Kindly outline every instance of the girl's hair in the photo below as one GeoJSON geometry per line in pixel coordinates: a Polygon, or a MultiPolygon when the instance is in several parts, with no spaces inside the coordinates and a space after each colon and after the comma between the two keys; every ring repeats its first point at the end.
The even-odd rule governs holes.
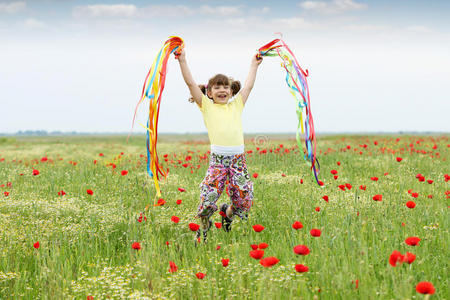
{"type": "MultiPolygon", "coordinates": [[[[240,81],[235,80],[222,74],[217,74],[209,80],[207,85],[201,84],[199,86],[203,94],[207,95],[207,91],[211,91],[213,85],[229,85],[231,89],[232,93],[232,96],[235,96],[239,91],[241,89],[241,85],[240,81]]],[[[192,95],[189,100],[189,102],[193,102],[193,100],[192,95]]]]}

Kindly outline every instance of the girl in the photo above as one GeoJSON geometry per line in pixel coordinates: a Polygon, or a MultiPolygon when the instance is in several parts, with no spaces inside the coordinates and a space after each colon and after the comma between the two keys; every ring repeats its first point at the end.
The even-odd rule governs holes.
{"type": "MultiPolygon", "coordinates": [[[[192,96],[192,100],[196,102],[203,116],[211,145],[210,164],[205,177],[201,184],[200,204],[198,208],[197,217],[201,218],[203,238],[206,242],[207,233],[212,223],[209,219],[218,208],[216,203],[222,192],[229,177],[229,191],[232,205],[224,204],[220,207],[223,229],[227,232],[231,230],[231,222],[236,215],[241,218],[246,218],[252,204],[253,194],[253,185],[248,174],[244,150],[244,142],[241,116],[243,108],[254,85],[257,70],[262,61],[262,57],[253,56],[249,72],[243,88],[240,90],[240,81],[234,81],[224,75],[219,74],[210,79],[206,86],[198,86],[194,80],[187,64],[185,51],[183,49],[178,57],[182,74],[192,96]],[[234,101],[228,102],[234,96],[234,101]]],[[[200,241],[200,229],[197,233],[197,241],[200,241]]]]}

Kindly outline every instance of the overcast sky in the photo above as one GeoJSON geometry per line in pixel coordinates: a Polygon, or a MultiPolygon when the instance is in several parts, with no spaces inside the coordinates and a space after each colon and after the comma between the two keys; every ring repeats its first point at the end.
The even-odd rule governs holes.
{"type": "MultiPolygon", "coordinates": [[[[450,132],[450,1],[383,0],[379,1],[346,0],[316,1],[212,1],[202,0],[180,1],[53,0],[9,1],[0,0],[0,132],[11,133],[21,130],[104,132],[126,132],[130,130],[134,109],[139,99],[144,79],[153,60],[166,38],[176,34],[185,40],[188,63],[196,81],[201,84],[217,73],[223,73],[245,82],[252,55],[259,47],[276,38],[275,32],[281,32],[303,68],[308,70],[312,112],[317,132],[366,132],[433,131],[450,132]]],[[[256,83],[243,112],[243,132],[295,132],[297,125],[294,100],[287,89],[279,58],[266,56],[258,71],[256,83]]],[[[170,57],[166,85],[161,104],[159,132],[206,132],[201,114],[196,106],[188,102],[189,92],[181,76],[178,62],[170,57]]],[[[140,107],[134,132],[144,132],[139,123],[146,123],[147,103],[140,107]]]]}

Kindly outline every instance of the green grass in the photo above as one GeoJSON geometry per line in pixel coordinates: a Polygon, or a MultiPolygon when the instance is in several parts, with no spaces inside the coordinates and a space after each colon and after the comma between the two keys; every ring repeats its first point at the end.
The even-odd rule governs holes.
{"type": "MultiPolygon", "coordinates": [[[[0,299],[86,299],[88,295],[98,299],[314,299],[401,299],[424,298],[414,288],[420,281],[431,281],[436,289],[433,299],[448,299],[449,224],[446,173],[450,173],[448,160],[449,136],[397,136],[363,136],[323,136],[318,141],[318,154],[321,166],[320,179],[326,183],[322,188],[316,184],[292,136],[246,136],[247,161],[249,174],[259,173],[254,179],[254,203],[248,221],[235,221],[231,233],[214,228],[210,231],[208,243],[195,246],[194,237],[187,224],[200,221],[194,218],[199,199],[199,184],[205,175],[209,157],[202,159],[209,147],[206,136],[160,136],[158,145],[159,157],[169,174],[166,180],[161,180],[162,196],[166,202],[165,206],[152,207],[155,194],[153,183],[146,174],[144,138],[134,135],[127,144],[125,136],[81,137],[4,138],[0,142],[0,187],[0,237],[0,299]],[[271,268],[265,268],[249,256],[250,244],[268,243],[264,257],[275,256],[281,261],[271,268]],[[415,253],[417,259],[411,264],[404,263],[393,268],[387,261],[393,250],[415,253]],[[312,252],[306,256],[297,256],[292,249],[299,244],[307,245],[312,252]],[[403,241],[410,236],[421,237],[420,246],[409,246],[403,241]],[[301,263],[310,267],[307,273],[296,273],[294,266],[301,263]],[[431,184],[415,179],[417,172],[435,181],[431,184]],[[138,218],[148,204],[147,221],[138,222],[138,218]],[[309,232],[314,227],[322,230],[321,237],[312,237],[309,232]],[[262,224],[265,228],[260,234],[252,231],[253,224],[262,224]],[[294,221],[301,221],[305,227],[297,231],[292,228],[294,221]],[[346,183],[352,184],[351,190],[341,191],[337,186],[346,183]],[[176,263],[178,271],[169,273],[169,260],[176,263]],[[409,199],[417,203],[414,209],[407,208],[405,204],[409,199]],[[223,268],[221,258],[230,258],[229,267],[223,268]],[[381,202],[371,200],[376,193],[384,195],[381,202]],[[143,249],[136,251],[130,246],[137,241],[143,249]],[[199,271],[207,276],[201,281],[194,275],[199,271]],[[170,221],[174,214],[182,220],[177,224],[170,221]],[[415,199],[407,192],[411,189],[420,195],[415,199]],[[332,169],[338,170],[338,180],[333,180],[332,169]],[[182,167],[178,160],[191,164],[186,168],[182,167]],[[33,168],[39,170],[40,175],[32,176],[33,168]],[[86,193],[87,188],[95,191],[92,197],[86,193]],[[261,155],[256,146],[268,151],[261,155]],[[41,246],[36,250],[32,245],[38,241],[41,246]],[[178,192],[178,186],[187,189],[184,193],[178,192]],[[192,161],[184,161],[187,155],[192,155],[192,161]],[[372,176],[380,177],[377,182],[370,180],[372,176]],[[163,154],[168,154],[168,162],[164,162],[163,154]],[[176,199],[182,199],[182,205],[176,205],[176,199]],[[401,162],[396,162],[396,156],[404,158],[401,162]],[[130,173],[121,177],[122,169],[130,173]],[[328,203],[321,198],[329,195],[328,203]],[[62,189],[67,195],[58,196],[62,189]]],[[[225,191],[217,203],[228,201],[225,191]]],[[[220,223],[220,217],[216,212],[212,220],[220,223]]]]}

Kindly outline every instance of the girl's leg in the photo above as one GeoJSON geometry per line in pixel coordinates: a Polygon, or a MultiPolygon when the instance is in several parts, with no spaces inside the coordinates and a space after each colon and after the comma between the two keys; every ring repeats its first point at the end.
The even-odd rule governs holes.
{"type": "Polygon", "coordinates": [[[242,219],[246,219],[252,205],[253,199],[253,184],[250,180],[250,177],[247,169],[245,155],[241,154],[242,155],[236,155],[231,166],[230,171],[230,183],[229,188],[232,207],[227,213],[239,216],[242,219]]]}

